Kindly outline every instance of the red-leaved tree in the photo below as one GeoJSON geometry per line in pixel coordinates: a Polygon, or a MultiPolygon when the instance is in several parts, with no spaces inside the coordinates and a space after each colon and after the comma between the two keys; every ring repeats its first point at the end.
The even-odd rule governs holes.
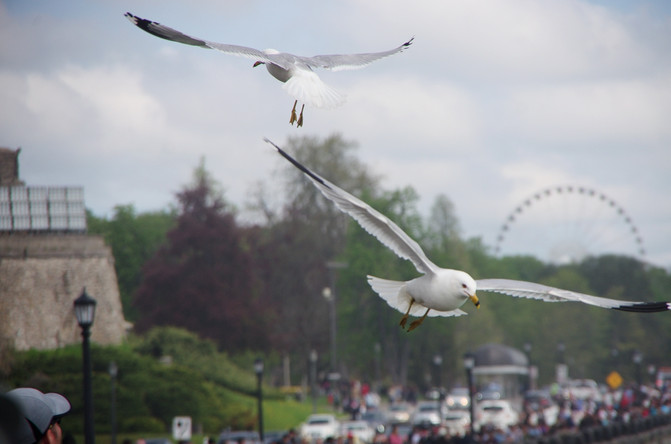
{"type": "Polygon", "coordinates": [[[195,173],[196,183],[177,194],[179,209],[177,224],[168,234],[166,243],[143,267],[143,280],[134,298],[135,305],[141,314],[135,328],[141,332],[158,325],[169,325],[182,327],[216,341],[223,350],[233,351],[264,348],[267,344],[268,313],[256,299],[251,257],[244,247],[244,231],[236,224],[235,216],[215,190],[213,184],[202,166],[195,173]]]}

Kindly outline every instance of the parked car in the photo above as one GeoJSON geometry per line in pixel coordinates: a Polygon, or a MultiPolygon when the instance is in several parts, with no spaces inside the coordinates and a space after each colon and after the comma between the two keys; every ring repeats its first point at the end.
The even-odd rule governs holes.
{"type": "Polygon", "coordinates": [[[476,416],[474,429],[477,431],[482,427],[488,425],[505,430],[512,425],[517,424],[519,420],[519,415],[514,409],[509,401],[500,399],[498,400],[483,400],[476,405],[476,416]]]}
{"type": "Polygon", "coordinates": [[[390,424],[398,424],[409,423],[412,415],[412,409],[410,405],[403,403],[394,403],[388,407],[386,422],[390,424]]]}
{"type": "Polygon", "coordinates": [[[602,398],[598,385],[594,380],[588,379],[569,380],[564,389],[563,394],[566,399],[571,399],[592,400],[598,402],[600,402],[602,398]]]}
{"type": "Polygon", "coordinates": [[[427,426],[425,425],[434,426],[442,424],[442,418],[445,412],[442,407],[440,409],[438,401],[424,401],[418,403],[412,418],[412,424],[415,425],[427,426]]]}
{"type": "Polygon", "coordinates": [[[218,438],[217,443],[220,444],[257,444],[260,442],[260,438],[258,432],[254,431],[232,431],[228,430],[221,433],[218,438]]]}
{"type": "Polygon", "coordinates": [[[468,388],[462,387],[452,389],[448,394],[446,398],[446,404],[449,409],[457,409],[461,408],[465,409],[469,407],[470,403],[470,397],[468,388]]]}
{"type": "Polygon", "coordinates": [[[360,420],[355,421],[349,421],[341,422],[340,429],[340,436],[347,439],[350,435],[358,439],[363,443],[371,443],[375,435],[375,429],[369,425],[366,421],[360,420]]]}
{"type": "Polygon", "coordinates": [[[550,394],[549,390],[542,389],[538,390],[528,390],[524,395],[524,408],[534,411],[539,411],[548,406],[554,403],[550,394]]]}
{"type": "Polygon", "coordinates": [[[339,422],[333,414],[314,414],[309,416],[305,422],[300,427],[300,437],[309,441],[324,440],[329,437],[336,438],[338,437],[340,425],[339,422]]]}
{"type": "Polygon", "coordinates": [[[366,422],[372,429],[380,432],[384,432],[386,423],[387,423],[386,417],[381,411],[377,410],[368,410],[360,415],[359,419],[366,422]]]}
{"type": "Polygon", "coordinates": [[[481,389],[476,395],[477,401],[488,400],[497,400],[503,398],[502,393],[502,387],[497,383],[490,383],[481,389]]]}
{"type": "Polygon", "coordinates": [[[171,440],[167,438],[149,438],[143,440],[145,444],[172,444],[171,440]]]}
{"type": "Polygon", "coordinates": [[[264,444],[268,444],[279,443],[285,435],[286,435],[287,431],[281,430],[274,430],[272,431],[264,431],[264,438],[263,442],[264,444]]]}
{"type": "Polygon", "coordinates": [[[444,425],[449,432],[450,436],[465,436],[470,428],[470,412],[466,409],[460,408],[458,409],[450,410],[445,414],[444,421],[444,425]]]}

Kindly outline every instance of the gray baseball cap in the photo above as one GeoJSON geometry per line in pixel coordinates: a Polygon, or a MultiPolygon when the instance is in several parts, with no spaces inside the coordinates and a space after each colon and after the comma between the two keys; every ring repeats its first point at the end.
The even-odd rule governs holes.
{"type": "Polygon", "coordinates": [[[17,444],[32,444],[43,436],[54,420],[59,418],[68,413],[71,408],[69,401],[61,395],[56,393],[44,393],[33,388],[16,388],[5,394],[16,403],[24,417],[27,423],[19,431],[18,441],[17,444]]]}

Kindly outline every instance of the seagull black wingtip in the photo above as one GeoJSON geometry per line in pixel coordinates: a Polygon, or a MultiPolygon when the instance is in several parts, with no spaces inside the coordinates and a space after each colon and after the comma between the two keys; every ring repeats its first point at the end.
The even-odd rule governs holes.
{"type": "Polygon", "coordinates": [[[671,310],[671,302],[644,302],[635,304],[619,306],[620,307],[614,307],[614,309],[622,311],[644,313],[650,313],[667,311],[671,310]]]}
{"type": "Polygon", "coordinates": [[[135,25],[141,29],[149,33],[159,37],[166,38],[162,36],[157,34],[150,29],[150,25],[158,23],[133,15],[129,12],[127,12],[123,15],[128,19],[135,25]]]}
{"type": "Polygon", "coordinates": [[[264,141],[274,146],[277,151],[285,158],[289,161],[296,167],[312,179],[318,182],[324,186],[330,189],[331,187],[325,183],[323,179],[311,171],[306,167],[301,164],[268,138],[264,138],[264,141]]]}

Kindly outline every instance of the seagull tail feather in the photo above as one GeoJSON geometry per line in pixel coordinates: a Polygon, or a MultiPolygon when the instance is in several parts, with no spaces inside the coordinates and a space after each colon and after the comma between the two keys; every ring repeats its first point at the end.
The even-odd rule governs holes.
{"type": "MultiPolygon", "coordinates": [[[[405,289],[406,282],[389,280],[368,275],[368,282],[371,287],[388,305],[402,313],[406,312],[411,299],[406,290],[405,289]]],[[[410,314],[413,314],[412,310],[410,314]]]]}

